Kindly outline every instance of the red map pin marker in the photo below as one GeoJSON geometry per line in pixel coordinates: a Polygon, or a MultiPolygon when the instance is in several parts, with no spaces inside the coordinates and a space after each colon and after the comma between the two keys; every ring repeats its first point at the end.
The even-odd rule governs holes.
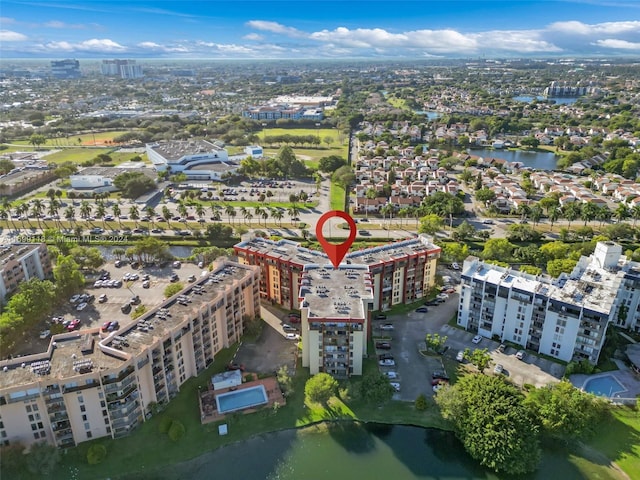
{"type": "Polygon", "coordinates": [[[357,234],[357,227],[352,217],[344,211],[334,210],[325,213],[320,218],[316,226],[316,237],[331,261],[335,269],[338,267],[356,238],[357,234]],[[344,243],[338,244],[329,243],[323,236],[323,226],[326,221],[335,217],[343,218],[348,223],[350,230],[350,234],[348,238],[344,243]]]}

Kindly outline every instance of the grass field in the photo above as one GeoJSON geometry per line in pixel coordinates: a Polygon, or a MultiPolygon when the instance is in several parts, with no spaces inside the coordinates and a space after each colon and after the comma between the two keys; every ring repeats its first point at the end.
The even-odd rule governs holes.
{"type": "Polygon", "coordinates": [[[344,211],[345,199],[345,190],[340,186],[332,182],[330,192],[330,205],[332,210],[339,210],[344,211]]]}
{"type": "Polygon", "coordinates": [[[319,136],[323,146],[327,146],[324,141],[325,137],[330,137],[334,142],[328,146],[336,147],[347,143],[348,137],[344,133],[337,129],[319,128],[318,129],[312,128],[298,128],[294,129],[282,128],[267,128],[258,133],[258,137],[262,140],[267,136],[273,136],[286,135],[299,136],[310,135],[319,136]]]}
{"type": "Polygon", "coordinates": [[[67,148],[43,157],[43,160],[53,163],[62,163],[66,162],[81,163],[94,158],[98,155],[104,153],[109,155],[112,159],[114,164],[122,163],[130,160],[137,155],[141,157],[145,163],[148,163],[146,153],[139,154],[128,152],[111,152],[113,148],[67,148]]]}

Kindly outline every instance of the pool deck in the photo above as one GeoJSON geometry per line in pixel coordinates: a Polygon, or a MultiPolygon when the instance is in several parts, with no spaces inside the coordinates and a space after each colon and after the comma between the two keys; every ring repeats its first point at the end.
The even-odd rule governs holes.
{"type": "Polygon", "coordinates": [[[231,391],[237,391],[246,389],[260,385],[263,385],[267,395],[268,403],[257,407],[249,408],[235,411],[228,414],[239,413],[245,414],[255,412],[264,408],[271,408],[276,402],[281,406],[285,405],[286,401],[277,382],[276,378],[272,377],[261,379],[244,383],[240,386],[227,388],[216,390],[210,389],[200,393],[199,402],[202,424],[217,422],[223,420],[227,416],[217,411],[216,396],[217,395],[231,391]]]}
{"type": "Polygon", "coordinates": [[[626,390],[618,393],[610,397],[603,396],[615,403],[626,403],[629,401],[635,404],[636,398],[640,393],[640,375],[632,371],[622,362],[618,360],[614,360],[618,366],[620,370],[608,371],[592,375],[576,374],[570,376],[571,383],[577,388],[582,389],[587,381],[592,379],[610,376],[614,377],[626,390]]]}

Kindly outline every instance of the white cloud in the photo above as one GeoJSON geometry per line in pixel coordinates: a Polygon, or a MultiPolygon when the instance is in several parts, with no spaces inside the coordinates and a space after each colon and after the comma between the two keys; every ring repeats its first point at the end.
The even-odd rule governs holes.
{"type": "Polygon", "coordinates": [[[640,21],[607,22],[598,24],[587,24],[577,21],[569,21],[565,22],[556,22],[548,26],[548,30],[560,32],[575,35],[592,35],[630,33],[640,33],[640,21]]]}
{"type": "Polygon", "coordinates": [[[164,48],[160,45],[154,42],[146,41],[147,42],[142,42],[137,44],[138,47],[152,49],[160,49],[164,48]]]}
{"type": "Polygon", "coordinates": [[[0,30],[0,41],[7,42],[14,42],[23,41],[27,40],[27,36],[18,32],[7,30],[0,30]]]}
{"type": "Polygon", "coordinates": [[[542,52],[558,52],[563,50],[552,43],[541,38],[543,32],[532,30],[524,30],[522,31],[490,31],[469,35],[476,40],[479,48],[527,53],[542,52]]]}
{"type": "Polygon", "coordinates": [[[613,39],[605,39],[596,41],[594,44],[602,47],[615,49],[634,50],[640,50],[640,42],[630,42],[625,40],[613,39]]]}
{"type": "Polygon", "coordinates": [[[260,41],[264,39],[265,38],[261,35],[256,33],[251,33],[241,37],[245,40],[256,41],[260,41]]]}
{"type": "Polygon", "coordinates": [[[87,29],[88,27],[82,24],[70,24],[60,21],[56,20],[52,20],[43,24],[44,27],[59,29],[87,29]]]}
{"type": "Polygon", "coordinates": [[[308,36],[308,34],[295,28],[286,26],[276,22],[269,21],[255,20],[251,20],[246,23],[246,25],[257,30],[266,31],[279,34],[283,34],[290,37],[299,38],[303,38],[308,36]]]}
{"type": "Polygon", "coordinates": [[[58,41],[50,42],[44,45],[44,49],[51,51],[59,51],[72,52],[76,51],[95,52],[97,53],[102,52],[123,52],[128,50],[127,47],[121,45],[109,39],[92,39],[76,43],[72,43],[65,41],[58,41]]]}

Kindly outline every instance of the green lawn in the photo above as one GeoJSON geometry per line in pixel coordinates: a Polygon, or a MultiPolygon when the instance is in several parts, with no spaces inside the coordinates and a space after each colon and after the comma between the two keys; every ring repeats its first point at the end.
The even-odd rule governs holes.
{"type": "Polygon", "coordinates": [[[284,135],[301,136],[310,135],[319,136],[323,145],[327,145],[324,141],[325,137],[330,137],[334,142],[328,146],[339,145],[347,141],[348,137],[344,133],[337,129],[327,128],[266,128],[257,134],[261,141],[266,136],[277,136],[284,135]]]}
{"type": "Polygon", "coordinates": [[[594,438],[589,441],[588,445],[601,452],[610,460],[615,462],[632,479],[640,479],[640,411],[629,407],[617,407],[612,409],[612,416],[602,424],[594,438]]]}
{"type": "Polygon", "coordinates": [[[330,190],[330,206],[332,210],[337,210],[344,211],[345,197],[345,190],[340,186],[332,182],[330,190]]]}
{"type": "MultiPolygon", "coordinates": [[[[107,154],[113,159],[112,163],[117,164],[128,161],[139,154],[132,153],[116,152],[112,152],[113,148],[67,148],[43,157],[45,161],[53,163],[63,163],[69,161],[75,163],[81,163],[85,161],[90,160],[103,153],[107,154]]],[[[144,162],[148,163],[146,153],[138,155],[144,160],[144,162]]]]}

